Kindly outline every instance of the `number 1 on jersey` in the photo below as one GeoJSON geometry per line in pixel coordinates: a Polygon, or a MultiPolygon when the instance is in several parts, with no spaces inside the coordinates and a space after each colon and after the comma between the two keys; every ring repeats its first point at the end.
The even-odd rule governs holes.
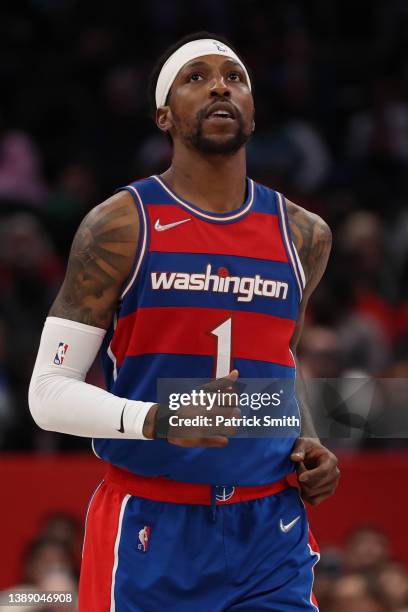
{"type": "Polygon", "coordinates": [[[229,374],[231,365],[231,343],[232,319],[229,318],[213,330],[210,332],[217,337],[216,367],[215,378],[219,378],[227,376],[229,374]]]}

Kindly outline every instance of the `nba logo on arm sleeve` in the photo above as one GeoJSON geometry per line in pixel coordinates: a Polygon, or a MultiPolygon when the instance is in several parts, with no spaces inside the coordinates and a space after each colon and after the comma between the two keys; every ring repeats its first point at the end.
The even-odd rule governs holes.
{"type": "Polygon", "coordinates": [[[54,358],[54,364],[57,365],[62,365],[65,357],[65,355],[69,347],[69,345],[64,343],[65,342],[60,342],[58,346],[57,351],[54,358]]]}

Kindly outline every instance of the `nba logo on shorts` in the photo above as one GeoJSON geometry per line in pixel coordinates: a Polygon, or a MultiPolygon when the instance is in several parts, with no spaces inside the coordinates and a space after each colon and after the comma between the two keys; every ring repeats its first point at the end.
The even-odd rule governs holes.
{"type": "Polygon", "coordinates": [[[68,349],[69,345],[62,342],[60,342],[58,346],[56,354],[54,358],[54,364],[58,365],[62,365],[66,353],[68,349]]]}
{"type": "Polygon", "coordinates": [[[139,540],[138,546],[138,550],[145,552],[147,552],[150,534],[151,530],[149,526],[144,526],[139,532],[138,536],[139,540]]]}

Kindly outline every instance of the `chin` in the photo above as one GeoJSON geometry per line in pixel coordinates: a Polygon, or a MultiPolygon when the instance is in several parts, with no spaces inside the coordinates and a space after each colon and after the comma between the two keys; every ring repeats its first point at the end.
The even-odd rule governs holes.
{"type": "Polygon", "coordinates": [[[250,137],[240,132],[233,135],[218,135],[206,136],[202,134],[196,134],[194,138],[191,139],[191,143],[195,149],[203,153],[217,155],[221,155],[234,154],[246,144],[250,137]]]}

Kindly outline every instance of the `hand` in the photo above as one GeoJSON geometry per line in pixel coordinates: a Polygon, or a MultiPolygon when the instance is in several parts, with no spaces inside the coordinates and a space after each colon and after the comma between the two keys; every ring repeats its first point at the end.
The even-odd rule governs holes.
{"type": "MultiPolygon", "coordinates": [[[[225,425],[216,425],[214,421],[217,415],[221,415],[227,419],[233,417],[240,417],[241,413],[235,404],[232,402],[226,406],[216,403],[211,410],[206,410],[205,406],[195,406],[191,405],[179,408],[176,413],[180,421],[184,418],[190,419],[198,415],[210,418],[211,422],[209,425],[198,426],[193,428],[190,426],[170,426],[167,439],[169,443],[184,447],[225,447],[228,443],[228,438],[236,433],[237,428],[225,425]]],[[[225,377],[214,380],[202,387],[202,389],[210,394],[220,391],[230,393],[234,391],[233,386],[239,375],[238,370],[233,370],[225,377]]]]}
{"type": "MultiPolygon", "coordinates": [[[[168,442],[179,446],[188,447],[222,447],[228,444],[228,438],[236,433],[238,427],[211,424],[210,425],[198,427],[178,426],[170,426],[167,438],[168,442]]],[[[205,406],[194,406],[190,405],[181,407],[174,413],[179,419],[186,418],[190,419],[196,416],[203,416],[215,420],[216,415],[222,415],[226,418],[236,417],[240,417],[241,413],[233,401],[226,406],[215,404],[211,410],[206,410],[205,406]]],[[[239,375],[238,370],[232,370],[228,376],[210,382],[202,387],[203,390],[211,394],[217,391],[223,391],[227,393],[234,391],[233,386],[239,375]]],[[[159,405],[155,404],[150,409],[146,417],[143,429],[144,437],[152,439],[154,436],[156,415],[159,405]]]]}
{"type": "Polygon", "coordinates": [[[340,476],[340,472],[337,466],[337,459],[335,455],[321,444],[317,439],[300,437],[296,442],[290,457],[293,462],[297,463],[297,467],[298,481],[301,488],[302,498],[313,506],[317,505],[333,494],[337,486],[340,476]]]}

